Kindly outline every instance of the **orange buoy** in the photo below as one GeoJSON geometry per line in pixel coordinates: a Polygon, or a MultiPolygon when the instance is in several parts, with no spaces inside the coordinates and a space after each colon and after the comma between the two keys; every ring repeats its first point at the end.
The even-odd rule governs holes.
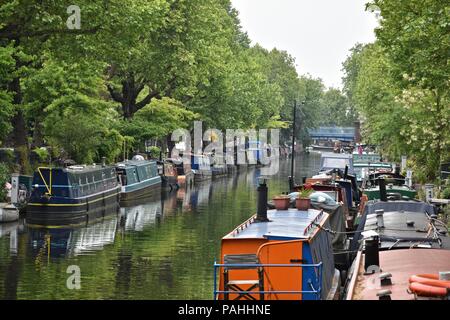
{"type": "Polygon", "coordinates": [[[443,297],[447,295],[447,289],[442,287],[438,287],[427,285],[420,283],[416,282],[412,282],[409,286],[410,291],[411,291],[419,296],[436,297],[443,297]]]}
{"type": "Polygon", "coordinates": [[[413,292],[420,296],[426,296],[431,297],[436,296],[440,296],[440,297],[448,295],[450,291],[450,281],[446,280],[439,280],[439,276],[434,274],[420,274],[418,275],[414,275],[409,278],[410,286],[409,284],[409,289],[413,292]]]}
{"type": "Polygon", "coordinates": [[[423,274],[419,275],[414,275],[409,278],[409,283],[416,282],[421,283],[427,285],[446,288],[450,290],[450,280],[439,280],[439,276],[438,275],[430,274],[423,274]]]}

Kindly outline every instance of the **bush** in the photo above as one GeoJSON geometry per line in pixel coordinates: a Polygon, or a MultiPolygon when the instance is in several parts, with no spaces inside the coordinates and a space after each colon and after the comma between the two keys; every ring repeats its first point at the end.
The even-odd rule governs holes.
{"type": "Polygon", "coordinates": [[[447,186],[446,188],[442,190],[441,197],[444,199],[450,199],[450,186],[447,186]]]}
{"type": "Polygon", "coordinates": [[[159,158],[161,150],[159,147],[155,146],[152,146],[150,147],[149,148],[150,157],[154,159],[155,159],[159,158]]]}

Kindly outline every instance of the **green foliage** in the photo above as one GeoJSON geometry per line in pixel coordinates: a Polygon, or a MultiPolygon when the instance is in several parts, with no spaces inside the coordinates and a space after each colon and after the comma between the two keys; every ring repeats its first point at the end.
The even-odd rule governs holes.
{"type": "Polygon", "coordinates": [[[364,46],[358,45],[351,50],[351,54],[344,64],[344,90],[352,107],[357,109],[363,121],[363,135],[367,142],[379,145],[382,152],[392,160],[400,161],[400,155],[407,155],[412,162],[412,168],[415,172],[415,177],[422,182],[433,180],[438,176],[439,164],[448,160],[450,155],[450,111],[448,53],[450,49],[450,11],[444,2],[427,0],[423,1],[414,0],[410,1],[376,0],[371,4],[379,7],[381,16],[380,27],[376,30],[377,42],[364,46]]]}
{"type": "Polygon", "coordinates": [[[296,198],[301,199],[309,199],[310,195],[315,191],[312,189],[302,188],[299,190],[298,197],[296,198]]]}
{"type": "Polygon", "coordinates": [[[24,147],[23,155],[26,159],[29,144],[33,148],[50,145],[56,157],[70,157],[79,162],[98,161],[104,156],[113,161],[120,156],[126,142],[127,148],[140,148],[147,139],[165,139],[175,128],[190,128],[193,119],[202,119],[206,126],[221,129],[284,128],[282,137],[289,138],[288,124],[292,121],[292,104],[296,98],[306,102],[299,112],[300,129],[298,135],[304,141],[307,137],[307,129],[319,123],[314,117],[330,117],[318,111],[323,100],[345,117],[347,105],[337,96],[324,96],[325,89],[320,80],[303,78],[299,80],[294,59],[287,52],[275,49],[269,51],[258,45],[251,46],[249,37],[242,31],[237,12],[228,0],[145,0],[137,2],[133,0],[81,0],[76,3],[81,9],[81,30],[69,30],[66,26],[67,4],[59,2],[16,1],[8,0],[0,5],[0,104],[0,132],[2,139],[11,129],[11,117],[16,114],[19,121],[14,121],[16,145],[24,147]]]}
{"type": "Polygon", "coordinates": [[[5,184],[10,180],[10,174],[8,168],[5,163],[0,163],[0,202],[5,202],[6,200],[7,192],[5,188],[5,184]]]}
{"type": "Polygon", "coordinates": [[[446,199],[450,199],[450,186],[447,186],[446,188],[442,190],[441,194],[441,198],[446,199]]]}
{"type": "Polygon", "coordinates": [[[151,146],[149,149],[150,154],[151,158],[156,159],[158,159],[160,155],[161,150],[162,149],[156,146],[151,146]]]}
{"type": "Polygon", "coordinates": [[[187,128],[192,125],[192,121],[198,118],[198,115],[189,110],[186,109],[180,102],[170,98],[165,97],[161,99],[154,99],[150,104],[139,110],[131,120],[123,120],[120,124],[122,134],[129,136],[134,138],[134,144],[141,145],[147,140],[154,138],[163,138],[172,133],[175,129],[182,128],[187,128]]]}
{"type": "Polygon", "coordinates": [[[318,118],[318,124],[322,126],[340,126],[344,127],[349,126],[353,126],[355,120],[357,120],[356,115],[350,106],[348,99],[340,90],[333,88],[329,88],[323,95],[321,101],[318,118]]]}
{"type": "Polygon", "coordinates": [[[0,114],[0,145],[2,142],[3,138],[7,136],[11,129],[10,119],[13,115],[14,109],[12,103],[12,94],[7,89],[8,82],[11,81],[12,76],[11,75],[14,69],[14,60],[12,56],[14,50],[11,45],[6,47],[0,47],[0,114]]]}
{"type": "Polygon", "coordinates": [[[55,100],[45,109],[46,117],[43,123],[45,136],[46,136],[49,144],[54,148],[59,148],[63,155],[74,160],[79,163],[90,163],[104,155],[108,156],[103,152],[111,152],[112,159],[120,153],[121,143],[120,135],[116,132],[110,131],[109,126],[116,118],[114,109],[106,103],[79,93],[69,96],[64,96],[55,100]]]}
{"type": "Polygon", "coordinates": [[[45,162],[49,161],[50,154],[48,150],[45,148],[36,148],[32,151],[38,156],[39,160],[41,163],[45,163],[45,162]]]}

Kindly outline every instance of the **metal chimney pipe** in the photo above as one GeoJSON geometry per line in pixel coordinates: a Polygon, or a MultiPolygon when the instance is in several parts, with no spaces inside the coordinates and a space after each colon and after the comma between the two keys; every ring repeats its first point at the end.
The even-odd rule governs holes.
{"type": "Polygon", "coordinates": [[[385,179],[379,179],[379,186],[380,200],[384,202],[387,202],[387,198],[386,183],[385,179]]]}
{"type": "Polygon", "coordinates": [[[380,270],[379,267],[380,266],[379,259],[379,238],[380,237],[376,236],[365,240],[365,257],[364,268],[367,274],[368,273],[374,273],[380,270]]]}
{"type": "Polygon", "coordinates": [[[259,184],[259,185],[257,189],[258,196],[257,209],[257,216],[255,222],[269,222],[268,218],[267,217],[267,209],[268,189],[266,183],[267,182],[263,179],[259,184]]]}

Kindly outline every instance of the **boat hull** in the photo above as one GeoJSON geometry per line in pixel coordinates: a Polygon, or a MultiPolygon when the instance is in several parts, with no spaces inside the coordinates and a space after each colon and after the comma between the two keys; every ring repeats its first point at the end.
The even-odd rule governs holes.
{"type": "Polygon", "coordinates": [[[213,175],[212,176],[212,172],[210,171],[204,170],[206,171],[199,171],[195,172],[194,177],[194,182],[198,182],[207,181],[211,180],[213,175]]]}
{"type": "Polygon", "coordinates": [[[118,187],[81,198],[70,199],[64,198],[54,199],[56,200],[41,198],[41,201],[28,203],[27,208],[26,217],[27,223],[33,224],[50,225],[57,225],[76,224],[89,221],[93,218],[104,215],[106,212],[117,209],[119,204],[120,190],[119,185],[118,187]]]}
{"type": "MultiPolygon", "coordinates": [[[[405,196],[413,200],[416,196],[417,192],[414,190],[399,189],[393,188],[388,188],[387,191],[388,194],[392,193],[394,194],[396,193],[402,195],[400,196],[405,196]]],[[[380,199],[380,192],[378,188],[374,189],[364,190],[364,194],[368,196],[368,200],[375,200],[380,199]]]]}
{"type": "Polygon", "coordinates": [[[137,200],[139,199],[148,197],[156,194],[161,192],[161,186],[162,186],[161,182],[153,184],[137,189],[126,192],[121,192],[120,195],[120,203],[137,200]]]}
{"type": "Polygon", "coordinates": [[[178,182],[178,178],[175,176],[163,176],[161,177],[162,181],[161,184],[161,188],[164,190],[171,190],[176,189],[179,187],[178,182]]]}

